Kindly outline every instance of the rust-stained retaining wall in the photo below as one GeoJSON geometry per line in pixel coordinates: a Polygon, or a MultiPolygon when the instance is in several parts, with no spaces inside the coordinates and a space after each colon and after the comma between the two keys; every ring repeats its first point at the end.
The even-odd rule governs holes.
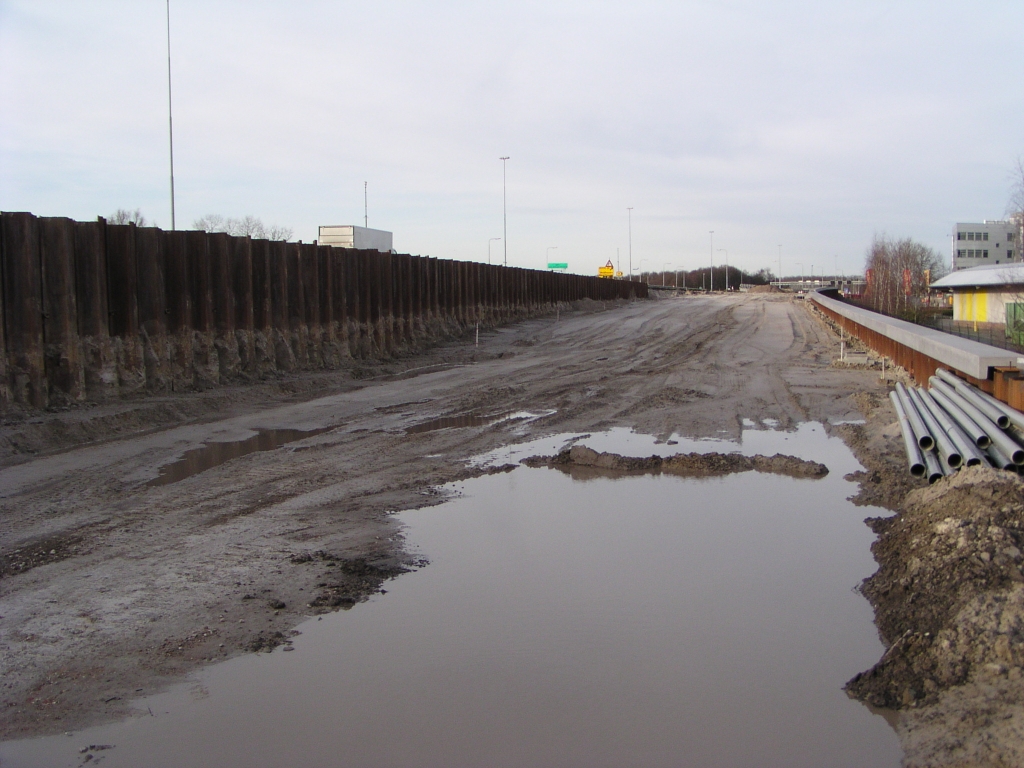
{"type": "Polygon", "coordinates": [[[948,369],[1018,410],[1024,410],[1024,376],[1020,367],[1024,362],[1016,353],[896,319],[836,299],[835,289],[814,292],[808,296],[821,311],[851,335],[859,339],[876,352],[887,357],[908,371],[920,385],[925,385],[938,368],[948,369]]]}
{"type": "Polygon", "coordinates": [[[45,409],[85,401],[102,401],[144,392],[188,391],[274,372],[333,368],[350,358],[387,357],[397,350],[460,334],[477,324],[487,327],[551,311],[571,301],[647,298],[645,284],[399,254],[234,237],[223,234],[117,225],[3,212],[0,223],[0,410],[16,405],[45,409]]]}

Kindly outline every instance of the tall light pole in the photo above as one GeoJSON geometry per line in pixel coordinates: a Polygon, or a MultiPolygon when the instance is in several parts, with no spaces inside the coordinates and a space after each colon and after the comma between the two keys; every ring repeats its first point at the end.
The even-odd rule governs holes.
{"type": "Polygon", "coordinates": [[[782,274],[781,250],[782,244],[778,244],[778,254],[779,270],[779,274],[778,278],[780,291],[781,289],[781,284],[783,275],[782,274]]]}
{"type": "Polygon", "coordinates": [[[499,241],[503,238],[495,238],[490,238],[488,241],[488,265],[492,264],[491,263],[491,243],[494,241],[499,240],[499,241]]]}
{"type": "Polygon", "coordinates": [[[168,111],[169,133],[170,175],[170,192],[171,204],[172,230],[176,230],[175,203],[174,182],[173,159],[173,134],[172,111],[171,66],[170,37],[169,4],[169,0],[166,0],[167,36],[168,83],[168,111]]]}
{"type": "Polygon", "coordinates": [[[632,281],[632,262],[631,258],[632,254],[631,247],[631,213],[633,209],[632,207],[627,207],[628,214],[629,238],[629,267],[630,281],[632,281]]]}
{"type": "Polygon", "coordinates": [[[717,249],[721,252],[725,251],[726,257],[725,255],[726,273],[726,284],[725,289],[727,293],[729,289],[729,279],[728,256],[728,249],[717,249]]]}
{"type": "Polygon", "coordinates": [[[548,261],[550,257],[549,256],[550,250],[555,249],[557,249],[557,246],[546,247],[545,262],[545,264],[551,263],[548,261]]]}
{"type": "Polygon", "coordinates": [[[711,261],[710,284],[710,288],[709,292],[713,294],[713,255],[714,251],[713,242],[713,238],[714,230],[710,231],[711,245],[711,261]]]}
{"type": "Polygon", "coordinates": [[[511,158],[504,156],[500,158],[503,163],[503,228],[504,266],[507,266],[507,217],[506,194],[506,161],[511,158]]]}

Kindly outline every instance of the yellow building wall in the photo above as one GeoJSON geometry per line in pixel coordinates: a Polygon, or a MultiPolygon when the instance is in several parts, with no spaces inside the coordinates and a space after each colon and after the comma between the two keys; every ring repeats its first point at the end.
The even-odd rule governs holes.
{"type": "Polygon", "coordinates": [[[971,322],[1004,324],[1006,320],[1006,314],[1005,307],[1007,303],[1024,301],[1024,292],[1020,293],[992,292],[974,289],[955,292],[953,298],[954,320],[971,322]]]}

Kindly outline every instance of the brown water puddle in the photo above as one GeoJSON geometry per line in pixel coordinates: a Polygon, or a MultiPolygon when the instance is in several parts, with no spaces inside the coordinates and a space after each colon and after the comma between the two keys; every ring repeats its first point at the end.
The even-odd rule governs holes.
{"type": "Polygon", "coordinates": [[[232,460],[254,452],[274,450],[289,443],[320,434],[334,427],[325,427],[312,430],[280,429],[259,430],[257,434],[244,440],[228,442],[214,442],[186,452],[182,459],[162,467],[159,476],[148,483],[149,486],[162,486],[180,481],[232,460]]]}
{"type": "Polygon", "coordinates": [[[503,412],[489,415],[469,414],[462,414],[457,416],[443,417],[423,422],[406,429],[406,434],[416,434],[445,429],[487,426],[507,417],[511,412],[503,412]]]}
{"type": "MultiPolygon", "coordinates": [[[[184,684],[134,703],[135,717],[65,736],[0,743],[0,763],[32,768],[83,765],[82,745],[111,745],[101,754],[105,768],[206,766],[257,768],[286,765],[499,768],[558,766],[562,768],[681,767],[894,768],[900,764],[899,742],[888,722],[842,693],[843,682],[875,662],[883,650],[866,600],[852,588],[875,569],[864,515],[884,513],[848,502],[854,485],[843,478],[860,467],[844,444],[816,424],[785,433],[747,431],[733,450],[750,455],[784,452],[827,465],[830,473],[813,481],[757,471],[716,478],[639,475],[576,480],[556,470],[525,466],[451,485],[452,498],[443,505],[399,513],[406,540],[430,565],[387,582],[387,591],[348,611],[308,620],[287,649],[236,658],[207,668],[184,684]]],[[[670,450],[649,436],[604,433],[569,437],[576,444],[640,456],[670,450]]],[[[502,455],[556,453],[566,444],[565,435],[504,449],[502,455]]]]}

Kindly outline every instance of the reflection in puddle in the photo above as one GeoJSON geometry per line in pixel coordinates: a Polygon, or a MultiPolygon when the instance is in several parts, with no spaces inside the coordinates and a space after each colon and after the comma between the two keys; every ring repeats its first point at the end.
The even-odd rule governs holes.
{"type": "Polygon", "coordinates": [[[456,416],[438,418],[412,426],[406,429],[406,434],[417,434],[444,429],[486,426],[503,419],[508,413],[498,413],[500,414],[484,415],[464,414],[456,416]]]}
{"type": "Polygon", "coordinates": [[[556,454],[561,450],[575,444],[584,445],[598,452],[616,453],[625,456],[643,457],[655,455],[665,457],[683,453],[739,453],[747,455],[783,453],[807,460],[823,462],[831,467],[828,458],[821,456],[820,451],[825,450],[833,460],[839,460],[842,455],[848,453],[840,440],[828,441],[822,424],[807,422],[786,433],[754,428],[743,429],[739,442],[723,438],[689,438],[674,434],[665,441],[654,436],[635,432],[628,428],[613,428],[605,432],[581,435],[570,433],[562,433],[506,446],[476,457],[471,463],[475,466],[487,466],[518,462],[531,456],[556,454]],[[840,448],[829,448],[836,443],[840,448]]]}
{"type": "MultiPolygon", "coordinates": [[[[828,464],[831,474],[813,483],[760,473],[701,479],[641,475],[577,483],[561,472],[524,467],[455,484],[459,495],[443,505],[400,513],[406,539],[431,564],[389,582],[386,591],[349,611],[305,622],[289,653],[249,655],[209,667],[188,683],[135,703],[140,717],[62,737],[1,744],[0,760],[21,766],[73,765],[78,744],[113,744],[105,766],[253,766],[310,765],[622,767],[626,766],[791,766],[795,768],[895,768],[901,760],[896,735],[884,720],[842,693],[843,682],[873,664],[882,652],[868,603],[851,588],[874,570],[865,516],[885,511],[855,507],[845,499],[855,487],[842,477],[860,467],[843,444],[816,425],[804,425],[794,432],[744,435],[743,452],[800,454],[828,464]],[[197,679],[210,694],[197,702],[189,693],[197,679]]],[[[624,432],[555,438],[627,450],[644,442],[668,454],[690,446],[653,446],[654,438],[624,432]]]]}
{"type": "Polygon", "coordinates": [[[149,486],[161,486],[180,481],[229,461],[254,452],[273,450],[291,442],[323,433],[334,427],[326,427],[313,430],[282,429],[262,430],[252,437],[240,441],[226,442],[214,442],[186,452],[182,459],[162,467],[159,476],[148,483],[149,486]]]}
{"type": "Polygon", "coordinates": [[[523,424],[528,423],[555,413],[554,409],[537,414],[525,411],[509,411],[489,415],[469,414],[438,418],[415,425],[405,430],[405,434],[416,434],[445,429],[464,428],[486,426],[501,422],[517,422],[523,424]]]}

